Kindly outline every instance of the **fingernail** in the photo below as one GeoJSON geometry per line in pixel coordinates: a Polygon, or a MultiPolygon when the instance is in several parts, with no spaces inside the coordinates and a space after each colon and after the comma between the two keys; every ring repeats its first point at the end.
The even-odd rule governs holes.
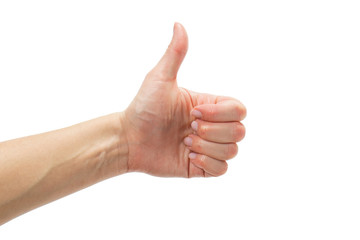
{"type": "Polygon", "coordinates": [[[192,129],[195,131],[199,130],[198,129],[198,123],[195,121],[194,120],[191,124],[192,129]]]}
{"type": "Polygon", "coordinates": [[[191,159],[195,159],[197,155],[196,153],[191,152],[189,155],[190,160],[191,159]]]}
{"type": "Polygon", "coordinates": [[[192,144],[192,138],[188,137],[187,136],[184,140],[185,145],[190,146],[191,148],[192,144]]]}
{"type": "Polygon", "coordinates": [[[194,110],[190,113],[197,118],[201,118],[202,116],[201,112],[197,110],[194,110]]]}

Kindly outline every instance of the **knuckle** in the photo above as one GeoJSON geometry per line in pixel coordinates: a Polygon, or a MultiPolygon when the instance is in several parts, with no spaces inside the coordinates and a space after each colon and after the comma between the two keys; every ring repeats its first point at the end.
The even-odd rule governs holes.
{"type": "Polygon", "coordinates": [[[200,138],[197,137],[196,139],[194,136],[193,141],[193,149],[196,150],[196,151],[201,153],[203,149],[202,144],[200,138]]]}
{"type": "Polygon", "coordinates": [[[208,111],[208,115],[211,119],[212,118],[214,117],[216,113],[215,108],[215,104],[210,104],[209,107],[208,111]]]}
{"type": "Polygon", "coordinates": [[[241,120],[243,120],[247,115],[247,110],[245,106],[243,104],[243,114],[241,120]]]}
{"type": "Polygon", "coordinates": [[[239,120],[239,121],[244,119],[246,115],[246,109],[244,105],[240,104],[236,104],[234,111],[235,118],[239,120]]]}
{"type": "Polygon", "coordinates": [[[213,175],[217,177],[223,175],[227,172],[228,166],[227,162],[224,161],[221,165],[217,170],[215,174],[213,175]]]}
{"type": "Polygon", "coordinates": [[[228,159],[230,159],[236,156],[238,151],[238,147],[237,144],[233,143],[229,144],[228,143],[226,157],[228,159]]]}
{"type": "Polygon", "coordinates": [[[208,126],[201,124],[198,126],[198,133],[200,137],[206,137],[209,130],[208,126]]]}
{"type": "Polygon", "coordinates": [[[201,156],[200,154],[199,161],[202,167],[203,166],[205,165],[206,157],[206,156],[202,154],[201,156]]]}
{"type": "Polygon", "coordinates": [[[227,162],[224,162],[224,164],[222,164],[223,166],[219,173],[219,176],[225,174],[227,172],[228,166],[227,162]]]}
{"type": "Polygon", "coordinates": [[[146,76],[146,79],[149,79],[159,81],[165,81],[167,79],[166,74],[162,71],[155,71],[154,70],[150,71],[146,76]]]}
{"type": "Polygon", "coordinates": [[[148,72],[145,78],[148,79],[153,79],[155,74],[153,70],[152,70],[148,72]]]}
{"type": "Polygon", "coordinates": [[[163,71],[160,71],[156,74],[155,78],[156,76],[156,80],[162,81],[166,81],[168,77],[167,76],[163,71]]]}
{"type": "Polygon", "coordinates": [[[239,122],[238,122],[234,124],[234,128],[232,132],[233,134],[233,139],[235,142],[239,142],[240,141],[245,137],[245,129],[244,125],[239,122]]]}
{"type": "Polygon", "coordinates": [[[202,154],[198,154],[197,158],[196,159],[196,165],[201,168],[204,168],[206,164],[206,156],[202,154]]]}

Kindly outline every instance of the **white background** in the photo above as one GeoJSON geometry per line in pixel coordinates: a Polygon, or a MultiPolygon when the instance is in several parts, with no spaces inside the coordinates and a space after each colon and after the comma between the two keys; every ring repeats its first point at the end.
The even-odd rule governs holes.
{"type": "Polygon", "coordinates": [[[247,106],[248,115],[244,123],[248,133],[240,144],[238,157],[229,161],[229,170],[225,176],[209,179],[163,179],[135,173],[116,177],[44,206],[15,219],[0,227],[0,239],[263,239],[360,239],[360,87],[360,9],[358,1],[305,0],[301,1],[153,1],[71,1],[0,1],[0,141],[60,128],[113,112],[124,110],[135,95],[145,75],[157,62],[164,52],[171,38],[173,24],[176,20],[184,25],[189,35],[189,51],[178,76],[179,85],[192,90],[236,97],[247,106]]]}

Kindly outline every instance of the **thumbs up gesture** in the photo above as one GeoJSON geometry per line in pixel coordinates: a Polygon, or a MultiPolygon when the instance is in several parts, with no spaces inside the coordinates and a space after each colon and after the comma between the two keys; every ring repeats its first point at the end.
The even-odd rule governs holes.
{"type": "Polygon", "coordinates": [[[224,174],[227,169],[226,161],[234,157],[237,153],[237,147],[236,142],[240,141],[245,136],[245,129],[241,121],[246,116],[246,109],[239,101],[233,98],[193,92],[183,88],[179,88],[177,84],[177,73],[186,54],[188,46],[188,37],[184,28],[180,23],[175,23],[173,36],[172,40],[165,53],[158,63],[146,76],[138,93],[127,109],[122,113],[121,118],[128,144],[128,172],[142,172],[157,176],[168,177],[199,177],[218,176],[224,174]]]}

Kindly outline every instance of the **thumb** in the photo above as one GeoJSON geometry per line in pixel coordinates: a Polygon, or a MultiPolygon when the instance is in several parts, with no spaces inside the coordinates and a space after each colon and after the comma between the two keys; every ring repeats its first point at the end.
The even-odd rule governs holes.
{"type": "Polygon", "coordinates": [[[175,23],[174,26],[172,39],[165,53],[153,70],[154,71],[162,76],[163,80],[175,80],[179,69],[182,62],[186,54],[188,47],[188,37],[185,28],[179,23],[175,23]]]}

